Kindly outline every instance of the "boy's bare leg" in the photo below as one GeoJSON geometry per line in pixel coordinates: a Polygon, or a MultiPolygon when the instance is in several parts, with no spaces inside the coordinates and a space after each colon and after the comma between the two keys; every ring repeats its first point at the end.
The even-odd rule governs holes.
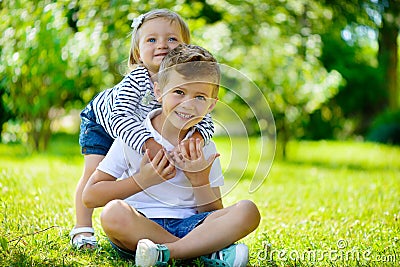
{"type": "Polygon", "coordinates": [[[139,213],[122,200],[113,200],[105,205],[101,214],[101,224],[106,234],[111,241],[118,246],[124,249],[135,251],[138,241],[145,238],[149,239],[156,243],[161,244],[173,242],[179,240],[179,238],[169,233],[159,225],[139,213]]]}
{"type": "MultiPolygon", "coordinates": [[[[82,201],[82,193],[90,177],[97,167],[98,165],[104,157],[103,155],[98,155],[92,154],[94,155],[84,155],[84,170],[79,182],[76,188],[75,197],[76,222],[75,228],[84,227],[92,227],[92,218],[93,210],[85,207],[82,201]]],[[[92,233],[82,233],[82,235],[87,236],[92,236],[92,233]]],[[[86,245],[86,248],[91,248],[91,245],[86,245]]]]}
{"type": "Polygon", "coordinates": [[[234,205],[214,212],[206,218],[202,224],[197,227],[182,239],[180,239],[169,233],[156,223],[146,218],[139,213],[122,200],[112,200],[105,206],[101,215],[101,221],[103,229],[112,242],[118,246],[124,249],[135,251],[138,241],[142,239],[149,239],[158,244],[165,244],[169,249],[171,258],[180,259],[194,258],[202,255],[206,255],[219,250],[229,245],[246,236],[258,227],[260,220],[260,215],[257,208],[253,202],[249,201],[241,201],[234,205]]]}
{"type": "MultiPolygon", "coordinates": [[[[260,221],[260,214],[255,204],[251,201],[243,200],[234,205],[214,212],[207,217],[202,224],[201,224],[183,238],[171,243],[164,243],[169,249],[171,258],[182,259],[192,258],[212,253],[228,246],[246,236],[254,230],[256,229],[260,221]]],[[[147,238],[156,243],[163,244],[158,241],[151,238],[147,238]]]]}

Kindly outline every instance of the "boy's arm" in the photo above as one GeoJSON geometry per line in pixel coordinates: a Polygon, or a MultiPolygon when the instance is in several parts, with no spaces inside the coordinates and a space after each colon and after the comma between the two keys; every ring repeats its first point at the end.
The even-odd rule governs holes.
{"type": "MultiPolygon", "coordinates": [[[[197,186],[192,186],[194,194],[197,204],[197,210],[199,213],[203,212],[216,210],[224,208],[223,207],[220,189],[219,187],[210,187],[209,183],[197,186]]],[[[191,175],[195,173],[191,173],[191,174],[185,174],[193,177],[190,178],[188,177],[190,179],[195,178],[191,175]]],[[[206,171],[205,171],[204,175],[208,177],[208,175],[206,171]]],[[[200,173],[196,173],[195,175],[201,175],[200,173]]]]}
{"type": "MultiPolygon", "coordinates": [[[[132,176],[124,179],[119,180],[114,176],[104,171],[98,169],[92,174],[85,187],[82,198],[84,205],[90,208],[102,207],[110,201],[114,199],[124,199],[137,193],[147,188],[165,181],[174,177],[176,174],[175,168],[170,164],[162,149],[156,155],[153,160],[150,161],[147,150],[141,161],[140,171],[132,176]]],[[[121,157],[122,151],[120,146],[114,144],[104,160],[108,160],[104,164],[114,163],[114,165],[125,161],[125,157],[121,157]]],[[[112,173],[113,171],[107,170],[112,173]]]]}
{"type": "Polygon", "coordinates": [[[194,194],[197,204],[197,208],[199,212],[211,211],[223,208],[220,191],[219,187],[211,187],[209,179],[211,167],[214,161],[219,155],[218,153],[212,155],[206,160],[203,154],[203,148],[200,139],[189,138],[188,146],[183,145],[179,145],[179,152],[174,151],[172,157],[177,167],[181,168],[192,185],[194,194]]]}
{"type": "Polygon", "coordinates": [[[93,208],[102,207],[110,201],[114,199],[124,199],[142,190],[137,184],[134,179],[126,179],[118,180],[113,176],[109,174],[99,170],[95,170],[85,186],[82,197],[84,205],[89,208],[93,208]]]}

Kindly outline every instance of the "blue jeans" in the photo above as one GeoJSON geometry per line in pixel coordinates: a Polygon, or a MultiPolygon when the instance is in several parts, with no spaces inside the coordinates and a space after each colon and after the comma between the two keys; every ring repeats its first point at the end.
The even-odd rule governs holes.
{"type": "MultiPolygon", "coordinates": [[[[204,221],[212,212],[206,212],[202,213],[196,214],[186,218],[182,219],[160,218],[149,218],[158,224],[170,233],[177,237],[181,238],[185,236],[204,221]]],[[[111,245],[116,251],[120,257],[129,260],[134,260],[135,256],[135,251],[131,251],[123,249],[114,244],[113,242],[109,241],[111,245]]]]}
{"type": "Polygon", "coordinates": [[[106,155],[114,140],[104,129],[101,125],[96,122],[95,116],[92,105],[91,101],[83,110],[80,115],[81,119],[79,141],[81,148],[81,154],[87,154],[106,155]]]}

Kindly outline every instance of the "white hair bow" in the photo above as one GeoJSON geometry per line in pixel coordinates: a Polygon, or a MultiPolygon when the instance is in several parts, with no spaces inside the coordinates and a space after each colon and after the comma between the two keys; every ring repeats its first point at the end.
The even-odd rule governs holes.
{"type": "Polygon", "coordinates": [[[131,25],[132,28],[134,29],[138,29],[140,27],[144,20],[145,16],[142,14],[138,17],[133,19],[133,21],[131,25]]]}

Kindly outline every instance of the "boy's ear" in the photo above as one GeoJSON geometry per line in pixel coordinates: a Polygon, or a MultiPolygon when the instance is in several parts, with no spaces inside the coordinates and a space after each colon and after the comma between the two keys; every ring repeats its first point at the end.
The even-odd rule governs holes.
{"type": "Polygon", "coordinates": [[[162,103],[162,92],[160,88],[159,89],[159,85],[158,82],[154,82],[154,94],[158,102],[162,103]]]}
{"type": "Polygon", "coordinates": [[[215,107],[218,101],[218,97],[214,98],[211,99],[211,104],[209,108],[208,109],[208,113],[212,111],[215,107]]]}

